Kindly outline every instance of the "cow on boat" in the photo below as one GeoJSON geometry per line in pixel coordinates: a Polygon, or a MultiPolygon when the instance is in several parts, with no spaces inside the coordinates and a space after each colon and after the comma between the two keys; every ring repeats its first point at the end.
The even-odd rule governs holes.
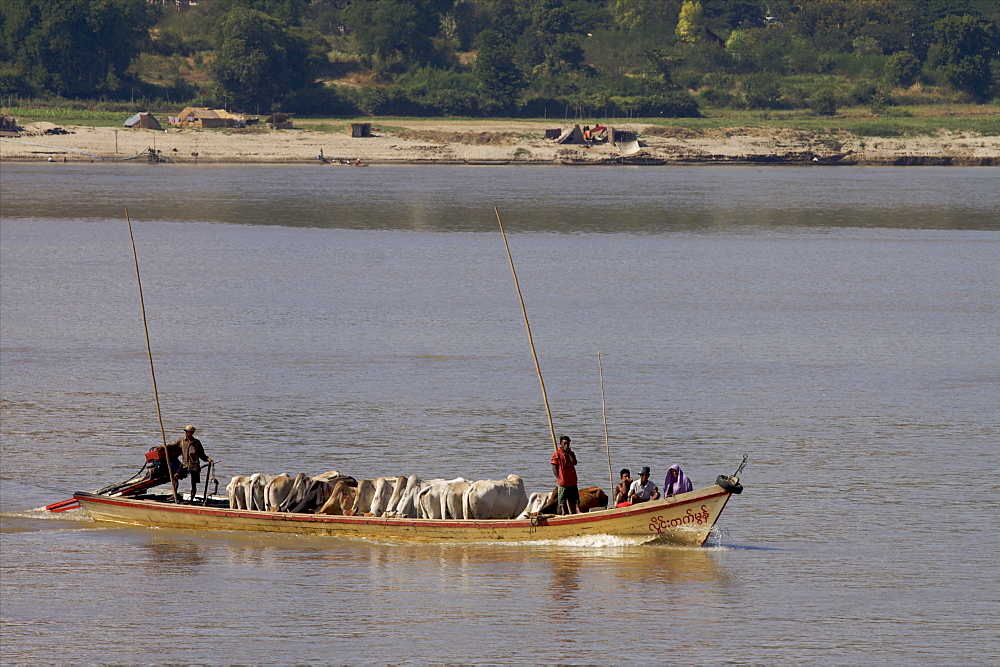
{"type": "Polygon", "coordinates": [[[506,480],[483,480],[472,482],[463,495],[463,519],[506,519],[513,518],[519,515],[527,505],[528,499],[524,489],[524,483],[521,477],[512,474],[508,476],[506,480]]]}
{"type": "Polygon", "coordinates": [[[517,518],[522,519],[527,518],[532,514],[536,514],[541,512],[548,505],[555,502],[555,498],[552,494],[543,492],[533,492],[528,498],[528,502],[525,508],[517,518]]]}
{"type": "Polygon", "coordinates": [[[349,485],[346,481],[341,481],[336,482],[329,497],[323,505],[315,511],[316,514],[330,515],[345,515],[354,505],[358,488],[349,485]]]}
{"type": "Polygon", "coordinates": [[[448,519],[447,503],[451,488],[455,485],[468,485],[468,481],[460,477],[452,480],[444,480],[438,479],[425,482],[419,493],[417,502],[419,510],[419,517],[430,519],[448,519]]]}
{"type": "Polygon", "coordinates": [[[246,509],[263,511],[266,510],[265,495],[265,490],[268,483],[276,476],[260,473],[255,473],[248,478],[244,485],[244,489],[246,500],[246,509]]]}
{"type": "Polygon", "coordinates": [[[422,480],[415,475],[412,475],[407,478],[405,487],[394,509],[386,513],[386,516],[400,517],[405,518],[417,518],[417,506],[416,504],[417,496],[422,487],[422,480]]]}
{"type": "Polygon", "coordinates": [[[256,483],[264,483],[263,491],[259,493],[255,483],[252,493],[254,497],[253,504],[247,503],[247,508],[255,510],[260,502],[260,508],[273,512],[312,512],[323,505],[329,497],[336,483],[342,481],[350,485],[356,484],[354,478],[335,470],[313,477],[300,473],[293,478],[285,474],[274,476],[260,475],[256,483]]]}
{"type": "Polygon", "coordinates": [[[266,485],[264,497],[267,511],[274,512],[278,512],[288,496],[294,483],[294,479],[286,474],[281,474],[276,476],[266,485]]]}
{"type": "MultiPolygon", "coordinates": [[[[539,513],[544,514],[555,514],[557,510],[557,488],[550,493],[536,492],[530,495],[528,504],[518,518],[527,518],[531,514],[539,513]]],[[[587,487],[579,490],[581,512],[587,512],[595,508],[606,508],[608,503],[608,496],[601,488],[596,487],[587,487]]]]}
{"type": "Polygon", "coordinates": [[[467,481],[455,481],[444,491],[443,505],[445,509],[445,514],[443,518],[452,519],[464,519],[463,501],[464,495],[471,483],[467,481]]]}
{"type": "Polygon", "coordinates": [[[383,477],[373,480],[374,491],[368,508],[365,514],[368,516],[380,517],[388,513],[391,509],[394,497],[398,500],[397,491],[401,493],[406,483],[406,477],[398,476],[400,477],[383,477]]]}
{"type": "Polygon", "coordinates": [[[231,479],[226,488],[230,508],[235,509],[247,509],[245,486],[249,479],[242,475],[231,477],[231,479]]]}

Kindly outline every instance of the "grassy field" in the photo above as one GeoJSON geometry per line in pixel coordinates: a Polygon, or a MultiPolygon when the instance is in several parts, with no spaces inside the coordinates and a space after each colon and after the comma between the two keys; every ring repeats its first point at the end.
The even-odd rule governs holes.
{"type": "MultiPolygon", "coordinates": [[[[887,113],[880,115],[872,114],[866,107],[842,108],[836,116],[818,116],[806,110],[772,111],[720,109],[704,109],[704,118],[648,119],[595,118],[579,119],[581,123],[603,122],[613,124],[641,123],[684,128],[698,132],[728,128],[790,129],[817,134],[850,133],[859,136],[886,137],[934,135],[944,131],[1000,136],[1000,105],[967,105],[953,104],[903,107],[894,107],[887,113]]],[[[125,119],[134,113],[57,107],[12,107],[7,110],[22,125],[46,120],[60,126],[121,127],[125,119]]],[[[391,131],[394,118],[335,119],[331,118],[295,118],[296,127],[323,133],[341,133],[351,121],[371,122],[385,131],[391,131]]],[[[435,122],[468,123],[468,118],[434,118],[435,122]]],[[[165,115],[179,111],[173,109],[166,111],[153,110],[164,125],[165,115]]],[[[502,119],[483,119],[484,123],[495,123],[498,129],[509,121],[502,119]]],[[[571,121],[533,119],[559,126],[571,121]]]]}

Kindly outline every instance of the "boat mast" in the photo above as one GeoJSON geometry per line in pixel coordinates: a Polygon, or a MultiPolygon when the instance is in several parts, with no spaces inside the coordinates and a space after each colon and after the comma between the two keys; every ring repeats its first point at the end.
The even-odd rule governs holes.
{"type": "Polygon", "coordinates": [[[614,500],[615,486],[613,476],[611,460],[609,439],[606,412],[605,396],[603,376],[603,368],[601,360],[601,352],[598,351],[599,372],[602,403],[602,413],[604,425],[604,430],[609,473],[609,483],[611,494],[610,499],[614,500]]]}
{"type": "Polygon", "coordinates": [[[518,282],[513,261],[498,209],[495,205],[494,209],[508,257],[526,328],[528,339],[541,389],[543,401],[548,421],[554,451],[558,451],[558,445],[555,433],[551,412],[539,363],[532,336],[529,322],[523,298],[518,282]]]}
{"type": "Polygon", "coordinates": [[[152,381],[155,405],[161,434],[163,457],[163,461],[171,481],[173,497],[175,504],[180,504],[177,492],[177,479],[170,465],[165,434],[159,401],[147,322],[136,248],[128,212],[126,207],[125,214],[132,246],[143,323],[148,357],[152,381]]]}

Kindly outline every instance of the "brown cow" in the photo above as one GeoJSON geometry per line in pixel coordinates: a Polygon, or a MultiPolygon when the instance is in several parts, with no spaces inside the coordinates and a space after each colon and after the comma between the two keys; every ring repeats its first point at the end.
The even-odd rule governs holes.
{"type": "MultiPolygon", "coordinates": [[[[606,508],[608,504],[608,495],[599,487],[588,487],[579,489],[580,505],[581,512],[587,512],[591,509],[598,507],[602,507],[606,508]]],[[[557,512],[557,487],[549,496],[550,502],[541,509],[539,513],[554,514],[557,512]]]]}
{"type": "Polygon", "coordinates": [[[338,481],[334,486],[331,494],[323,506],[316,510],[316,514],[335,515],[342,515],[353,506],[357,492],[357,488],[344,481],[338,481]]]}

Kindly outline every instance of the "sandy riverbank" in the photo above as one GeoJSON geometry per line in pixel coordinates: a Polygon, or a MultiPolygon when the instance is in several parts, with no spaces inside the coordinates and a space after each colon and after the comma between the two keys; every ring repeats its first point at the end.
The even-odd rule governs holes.
{"type": "MultiPolygon", "coordinates": [[[[505,121],[499,131],[497,122],[481,121],[391,121],[392,129],[369,138],[352,138],[343,133],[320,132],[307,129],[269,130],[265,129],[223,130],[169,129],[165,131],[65,126],[66,134],[25,134],[4,137],[0,144],[0,161],[53,161],[148,160],[148,151],[155,150],[166,160],[182,164],[209,163],[317,163],[320,152],[333,163],[355,159],[370,164],[614,164],[619,151],[613,144],[571,145],[544,139],[545,129],[567,126],[551,122],[505,121]]],[[[794,130],[746,128],[726,128],[700,133],[681,128],[624,123],[613,127],[639,132],[645,162],[661,164],[738,164],[949,165],[1000,166],[1000,137],[954,132],[928,137],[886,138],[857,137],[848,133],[818,136],[794,130]]]]}

